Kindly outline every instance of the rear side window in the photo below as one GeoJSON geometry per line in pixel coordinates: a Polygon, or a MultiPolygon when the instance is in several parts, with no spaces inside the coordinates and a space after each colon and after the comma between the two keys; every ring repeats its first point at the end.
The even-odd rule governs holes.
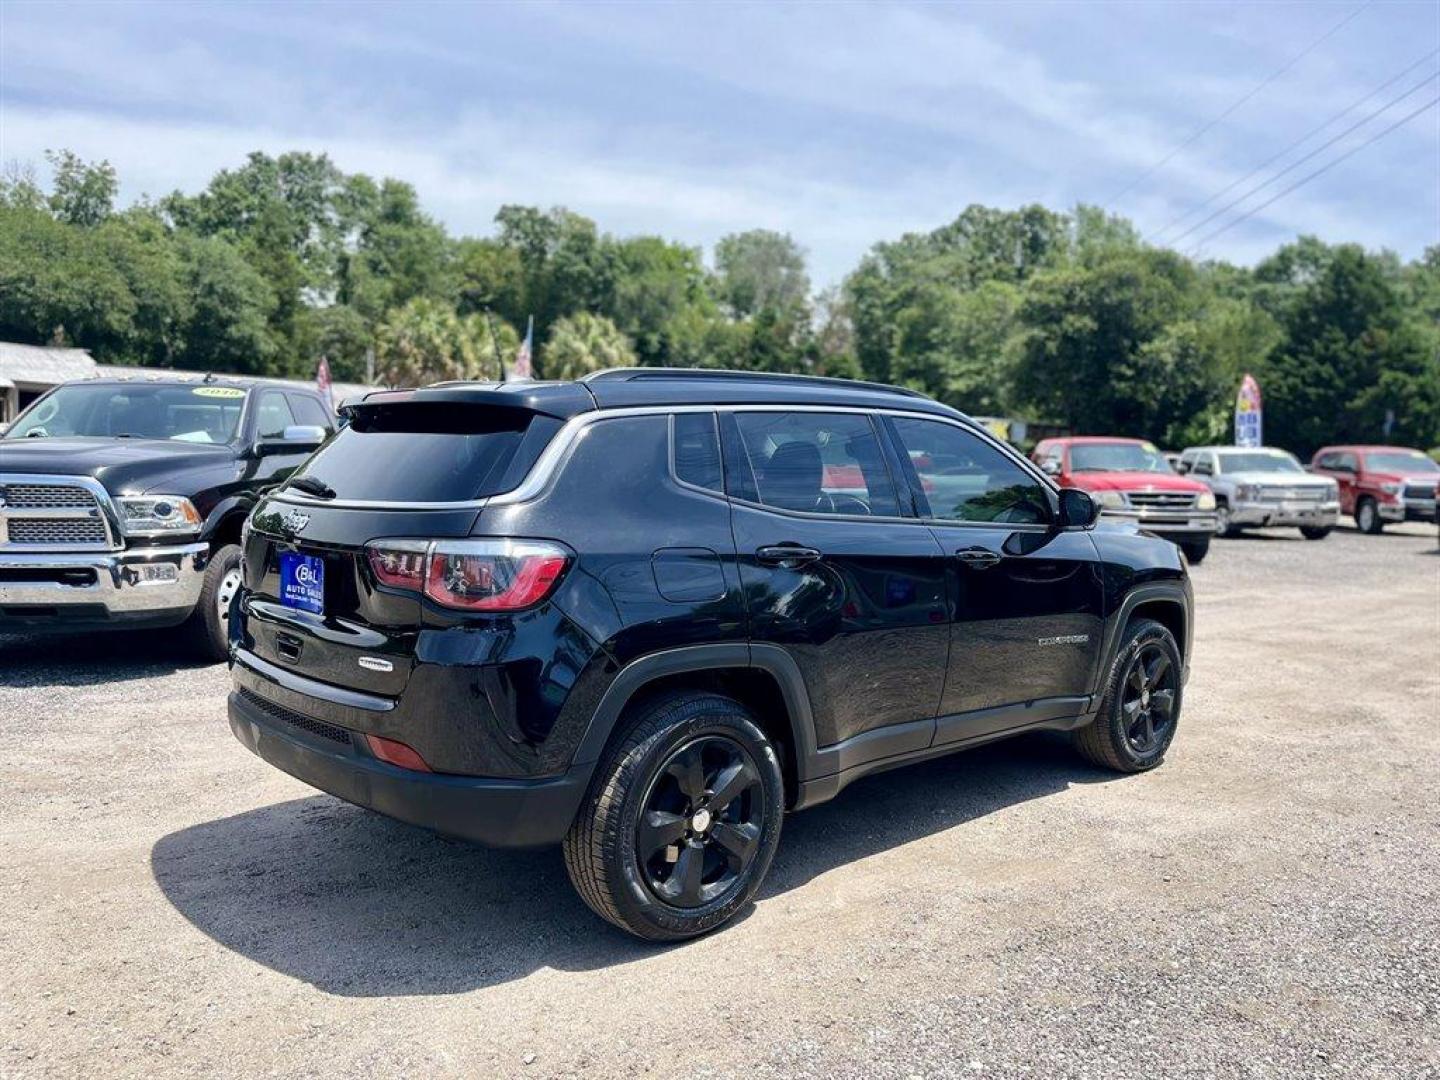
{"type": "Polygon", "coordinates": [[[454,502],[486,497],[514,489],[562,423],[526,410],[439,402],[415,403],[402,402],[359,407],[348,424],[295,475],[315,476],[335,491],[337,498],[385,502],[454,502]]]}
{"type": "Polygon", "coordinates": [[[723,494],[722,467],[716,418],[713,413],[680,413],[673,416],[673,458],[676,477],[683,482],[723,494]]]}
{"type": "Polygon", "coordinates": [[[869,417],[857,414],[800,412],[739,412],[734,415],[744,460],[735,464],[742,469],[748,466],[750,475],[742,477],[738,490],[754,491],[759,502],[783,510],[853,516],[897,516],[899,512],[895,491],[869,417]]]}

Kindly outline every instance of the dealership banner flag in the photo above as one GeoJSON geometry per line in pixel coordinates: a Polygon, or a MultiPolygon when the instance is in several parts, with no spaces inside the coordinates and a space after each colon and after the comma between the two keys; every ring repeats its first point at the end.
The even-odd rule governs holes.
{"type": "Polygon", "coordinates": [[[1237,395],[1235,414],[1235,445],[1242,447],[1260,447],[1263,443],[1261,393],[1257,382],[1248,372],[1243,379],[1237,395]]]}
{"type": "Polygon", "coordinates": [[[316,374],[316,387],[326,402],[329,409],[333,415],[335,408],[332,391],[332,380],[327,358],[322,356],[319,361],[316,374]]]}

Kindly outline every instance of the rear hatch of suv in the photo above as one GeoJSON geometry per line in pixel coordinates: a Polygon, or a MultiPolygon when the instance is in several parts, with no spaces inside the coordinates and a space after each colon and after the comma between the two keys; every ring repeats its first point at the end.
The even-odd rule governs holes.
{"type": "Polygon", "coordinates": [[[464,613],[424,600],[426,574],[438,552],[479,544],[468,538],[486,499],[518,487],[563,424],[566,416],[589,404],[566,395],[553,412],[538,411],[534,401],[500,391],[458,390],[386,394],[349,409],[350,423],[259,507],[250,520],[243,546],[245,592],[240,645],[267,665],[347,691],[393,699],[403,692],[412,670],[419,636],[425,627],[451,625],[464,613]]]}

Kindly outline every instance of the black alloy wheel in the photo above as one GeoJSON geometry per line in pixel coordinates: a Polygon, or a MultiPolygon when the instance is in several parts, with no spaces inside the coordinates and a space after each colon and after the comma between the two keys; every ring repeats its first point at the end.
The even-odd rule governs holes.
{"type": "Polygon", "coordinates": [[[1122,685],[1121,709],[1127,743],[1136,755],[1149,755],[1168,740],[1170,726],[1174,720],[1177,673],[1169,657],[1159,643],[1149,642],[1136,651],[1122,685]]]}
{"type": "Polygon", "coordinates": [[[675,750],[658,771],[645,800],[636,829],[635,852],[647,888],[661,901],[677,908],[697,908],[720,899],[744,880],[759,851],[761,834],[766,815],[766,796],[757,767],[744,747],[724,735],[699,738],[675,750]]]}

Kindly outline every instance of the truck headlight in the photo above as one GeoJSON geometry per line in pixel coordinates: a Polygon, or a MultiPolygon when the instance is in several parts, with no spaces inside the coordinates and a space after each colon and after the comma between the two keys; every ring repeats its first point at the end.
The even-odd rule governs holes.
{"type": "Polygon", "coordinates": [[[1237,485],[1235,493],[1237,501],[1254,501],[1259,498],[1260,490],[1258,486],[1241,484],[1237,485]]]}
{"type": "Polygon", "coordinates": [[[1110,490],[1097,492],[1094,495],[1094,499],[1101,508],[1119,509],[1127,506],[1127,500],[1122,492],[1110,490]]]}
{"type": "Polygon", "coordinates": [[[1382,482],[1379,486],[1382,491],[1391,496],[1399,494],[1402,489],[1402,484],[1395,482],[1382,482]]]}
{"type": "Polygon", "coordinates": [[[202,520],[194,505],[186,498],[175,495],[157,495],[138,497],[122,497],[118,499],[123,530],[128,537],[150,537],[177,534],[192,534],[199,531],[202,520]]]}

